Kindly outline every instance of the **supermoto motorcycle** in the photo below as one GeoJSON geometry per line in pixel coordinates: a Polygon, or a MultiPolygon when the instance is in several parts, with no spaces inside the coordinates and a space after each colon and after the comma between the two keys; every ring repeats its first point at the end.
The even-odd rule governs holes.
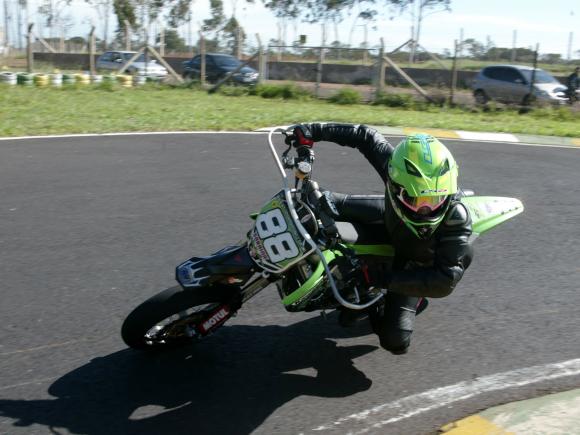
{"type": "MultiPolygon", "coordinates": [[[[245,240],[235,245],[226,247],[208,256],[191,258],[176,267],[176,279],[179,285],[166,289],[147,300],[133,310],[124,321],[122,328],[122,339],[132,348],[144,350],[163,349],[198,341],[212,334],[240,309],[249,299],[271,284],[276,284],[283,305],[289,312],[327,310],[344,307],[349,309],[370,311],[381,305],[388,289],[377,288],[368,284],[365,271],[377,264],[388,262],[395,254],[394,248],[380,239],[385,227],[378,228],[372,240],[361,238],[352,223],[336,221],[338,214],[331,200],[321,191],[317,182],[311,178],[315,152],[311,148],[290,146],[279,157],[272,140],[274,132],[286,133],[283,128],[271,130],[268,136],[269,147],[282,178],[283,188],[264,204],[258,213],[251,215],[254,223],[245,240]]],[[[478,236],[521,213],[524,209],[521,201],[514,198],[473,196],[473,192],[462,191],[460,200],[469,208],[472,220],[473,238],[478,236]]]]}

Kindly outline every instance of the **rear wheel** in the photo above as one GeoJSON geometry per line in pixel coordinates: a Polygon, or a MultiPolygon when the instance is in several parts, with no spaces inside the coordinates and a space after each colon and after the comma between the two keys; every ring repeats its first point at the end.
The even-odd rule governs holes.
{"type": "MultiPolygon", "coordinates": [[[[162,291],[141,304],[128,315],[122,326],[121,334],[125,343],[132,348],[143,350],[157,350],[184,345],[202,339],[203,335],[200,329],[200,324],[214,311],[221,305],[235,303],[238,290],[232,287],[220,286],[204,288],[193,290],[183,290],[179,285],[162,291]]],[[[238,308],[229,306],[231,311],[238,308]]]]}
{"type": "Polygon", "coordinates": [[[483,90],[477,90],[474,92],[474,96],[476,104],[481,105],[485,105],[489,100],[489,98],[483,90]]]}

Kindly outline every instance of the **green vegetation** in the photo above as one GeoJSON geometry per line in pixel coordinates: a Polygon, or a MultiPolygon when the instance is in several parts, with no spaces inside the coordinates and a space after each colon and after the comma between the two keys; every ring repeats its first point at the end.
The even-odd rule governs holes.
{"type": "Polygon", "coordinates": [[[342,88],[336,93],[330,97],[329,102],[337,104],[344,105],[361,104],[362,97],[360,93],[354,89],[350,88],[342,88]]]}
{"type": "Polygon", "coordinates": [[[0,136],[38,135],[45,134],[119,132],[141,131],[252,130],[260,127],[314,121],[332,121],[394,126],[490,131],[580,137],[580,112],[575,112],[566,107],[557,109],[549,108],[536,109],[522,115],[513,109],[491,108],[487,110],[452,108],[423,104],[420,110],[411,110],[404,104],[398,107],[391,107],[394,96],[384,97],[384,103],[376,105],[341,105],[314,99],[283,99],[290,91],[282,92],[275,98],[263,98],[272,96],[272,85],[248,90],[258,95],[230,96],[218,93],[211,95],[199,90],[151,84],[140,88],[126,89],[116,86],[102,85],[98,87],[28,88],[17,86],[0,88],[0,136]]]}

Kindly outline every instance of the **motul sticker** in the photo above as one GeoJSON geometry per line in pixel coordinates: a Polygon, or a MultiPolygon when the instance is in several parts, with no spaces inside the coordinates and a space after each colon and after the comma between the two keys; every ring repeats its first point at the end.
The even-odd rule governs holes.
{"type": "Polygon", "coordinates": [[[223,306],[213,314],[199,326],[202,333],[206,333],[210,330],[214,328],[227,320],[229,313],[230,315],[230,311],[227,306],[223,306]]]}

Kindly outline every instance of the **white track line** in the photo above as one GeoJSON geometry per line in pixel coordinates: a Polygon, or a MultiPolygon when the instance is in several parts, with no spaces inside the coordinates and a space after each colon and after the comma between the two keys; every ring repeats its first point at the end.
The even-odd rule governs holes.
{"type": "Polygon", "coordinates": [[[117,136],[134,136],[157,135],[179,135],[202,134],[243,134],[252,135],[263,134],[263,132],[233,131],[169,131],[167,132],[132,132],[110,133],[100,133],[78,134],[56,135],[27,136],[15,137],[1,137],[0,141],[39,139],[66,138],[98,137],[117,136]]]}
{"type": "MultiPolygon", "coordinates": [[[[371,431],[375,433],[378,428],[430,411],[489,392],[528,385],[564,377],[580,375],[580,358],[557,363],[534,366],[477,378],[451,385],[430,390],[376,406],[360,412],[341,418],[334,422],[319,426],[312,430],[316,431],[333,430],[344,424],[349,426],[365,426],[361,429],[348,431],[349,434],[363,434],[371,431]]],[[[344,434],[349,427],[338,429],[344,434]]]]}
{"type": "MultiPolygon", "coordinates": [[[[224,134],[259,135],[269,132],[273,128],[278,127],[268,127],[258,130],[249,132],[247,131],[180,131],[158,132],[133,132],[111,133],[99,133],[79,134],[57,135],[25,136],[17,137],[0,137],[0,141],[32,140],[39,139],[77,138],[92,137],[138,136],[157,135],[184,135],[207,134],[224,134]]],[[[541,144],[521,142],[485,140],[458,138],[447,138],[443,141],[472,142],[477,142],[500,143],[522,146],[561,148],[574,149],[580,149],[580,146],[572,145],[561,145],[541,144]]],[[[384,136],[395,137],[406,137],[402,134],[393,134],[385,133],[384,136]]]]}

